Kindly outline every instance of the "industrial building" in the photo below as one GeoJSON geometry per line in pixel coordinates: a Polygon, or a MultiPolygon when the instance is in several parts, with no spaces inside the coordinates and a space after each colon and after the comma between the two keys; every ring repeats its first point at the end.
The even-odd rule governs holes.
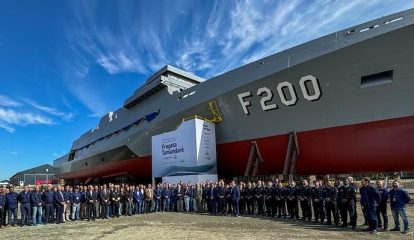
{"type": "Polygon", "coordinates": [[[59,181],[58,180],[55,176],[55,174],[53,166],[49,164],[44,164],[46,165],[43,165],[26,170],[17,173],[10,178],[10,184],[14,185],[15,186],[30,185],[45,184],[52,183],[56,183],[59,181]]]}

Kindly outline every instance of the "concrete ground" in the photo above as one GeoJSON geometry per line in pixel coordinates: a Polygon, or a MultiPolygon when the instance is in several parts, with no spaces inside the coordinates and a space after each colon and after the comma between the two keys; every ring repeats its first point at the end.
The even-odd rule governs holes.
{"type": "MultiPolygon", "coordinates": [[[[346,229],[301,221],[261,217],[242,217],[236,218],[228,216],[212,216],[205,214],[157,213],[106,220],[98,220],[94,222],[81,221],[62,224],[58,225],[52,224],[33,227],[9,227],[0,230],[0,239],[10,240],[15,239],[30,239],[34,240],[49,239],[103,239],[120,239],[124,240],[131,239],[240,239],[258,239],[262,240],[269,239],[363,239],[414,239],[414,234],[410,233],[406,235],[397,232],[380,232],[376,236],[362,231],[362,216],[360,211],[357,230],[346,229]]],[[[410,205],[409,209],[410,223],[414,224],[414,206],[410,205]]],[[[394,226],[392,218],[390,215],[390,228],[394,226]]]]}

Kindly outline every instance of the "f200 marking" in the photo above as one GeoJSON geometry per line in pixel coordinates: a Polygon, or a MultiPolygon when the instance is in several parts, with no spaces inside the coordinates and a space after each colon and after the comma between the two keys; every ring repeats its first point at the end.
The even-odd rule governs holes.
{"type": "MultiPolygon", "coordinates": [[[[315,101],[319,100],[322,94],[319,83],[318,79],[311,75],[308,75],[300,78],[299,83],[302,95],[306,100],[311,101],[315,101]],[[310,91],[309,87],[310,88],[314,91],[310,91]]],[[[281,103],[287,106],[292,106],[296,104],[298,100],[294,85],[288,81],[284,81],[277,84],[276,89],[278,93],[279,97],[281,103]]],[[[260,100],[260,104],[263,111],[267,111],[277,109],[279,108],[276,103],[272,103],[273,97],[273,92],[268,87],[262,87],[257,90],[256,95],[261,98],[260,100]]],[[[248,115],[250,114],[248,107],[252,105],[248,98],[252,97],[252,93],[249,91],[238,94],[238,98],[245,114],[248,115]]]]}

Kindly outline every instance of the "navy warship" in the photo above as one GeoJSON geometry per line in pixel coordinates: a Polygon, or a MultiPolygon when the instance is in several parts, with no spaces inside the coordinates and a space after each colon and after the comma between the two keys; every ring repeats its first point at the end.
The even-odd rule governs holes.
{"type": "Polygon", "coordinates": [[[53,161],[57,177],[67,179],[97,179],[125,175],[137,178],[151,178],[151,136],[174,130],[182,122],[195,116],[215,123],[217,148],[217,167],[219,176],[267,175],[274,174],[326,174],[413,171],[414,167],[414,47],[414,8],[341,30],[264,58],[207,80],[169,65],[154,74],[125,101],[123,106],[101,118],[98,125],[75,140],[68,154],[53,161]]]}

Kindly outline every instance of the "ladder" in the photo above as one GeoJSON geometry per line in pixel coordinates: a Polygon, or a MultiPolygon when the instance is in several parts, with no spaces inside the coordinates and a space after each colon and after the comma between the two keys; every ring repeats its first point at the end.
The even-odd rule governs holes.
{"type": "Polygon", "coordinates": [[[289,135],[288,145],[287,150],[285,157],[283,172],[283,175],[294,175],[296,172],[296,162],[299,156],[299,148],[297,136],[296,132],[291,132],[289,135]]]}
{"type": "Polygon", "coordinates": [[[244,176],[256,176],[259,166],[260,163],[264,162],[264,160],[261,156],[256,140],[251,142],[251,147],[249,156],[248,161],[246,167],[244,176]]]}

